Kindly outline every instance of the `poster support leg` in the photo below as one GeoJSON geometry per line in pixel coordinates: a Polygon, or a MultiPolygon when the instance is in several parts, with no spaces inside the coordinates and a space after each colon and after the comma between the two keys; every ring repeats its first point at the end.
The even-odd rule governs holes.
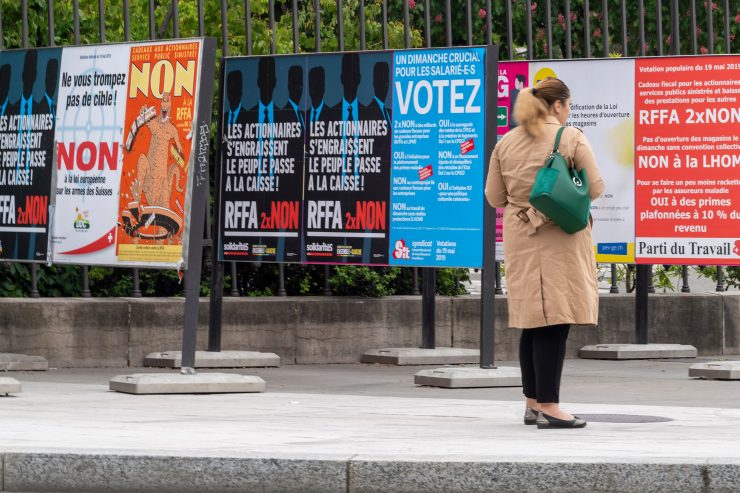
{"type": "Polygon", "coordinates": [[[436,272],[434,268],[423,268],[423,275],[422,306],[422,349],[435,349],[435,305],[436,283],[436,272]]]}
{"type": "Polygon", "coordinates": [[[648,344],[648,291],[649,279],[651,276],[651,265],[638,265],[636,272],[636,301],[635,305],[636,309],[635,320],[635,339],[637,344],[648,344]]]}

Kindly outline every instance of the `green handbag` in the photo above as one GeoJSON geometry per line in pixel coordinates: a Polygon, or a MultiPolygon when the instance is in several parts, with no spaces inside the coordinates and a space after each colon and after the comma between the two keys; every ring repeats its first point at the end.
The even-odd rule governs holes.
{"type": "Polygon", "coordinates": [[[556,136],[553,150],[536,176],[529,200],[530,204],[536,209],[548,217],[567,233],[572,234],[584,229],[589,223],[590,205],[590,198],[588,180],[586,170],[577,171],[574,167],[569,167],[565,159],[558,151],[560,139],[565,127],[561,127],[556,136]]]}

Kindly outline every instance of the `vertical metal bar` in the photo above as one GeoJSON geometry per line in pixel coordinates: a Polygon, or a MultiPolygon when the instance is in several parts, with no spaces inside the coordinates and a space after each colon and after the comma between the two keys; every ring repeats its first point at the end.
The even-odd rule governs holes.
{"type": "Polygon", "coordinates": [[[488,45],[492,44],[492,24],[493,20],[491,0],[486,0],[486,10],[487,14],[486,19],[486,44],[488,45]]]}
{"type": "MultiPolygon", "coordinates": [[[[246,47],[247,55],[252,55],[253,51],[252,37],[251,18],[251,0],[244,0],[245,19],[246,47]]],[[[317,33],[316,35],[319,40],[318,43],[320,43],[320,37],[318,27],[317,28],[317,33]]],[[[224,1],[222,9],[226,8],[226,4],[224,1]]],[[[317,3],[320,0],[316,0],[317,3]]]]}
{"type": "Polygon", "coordinates": [[[231,279],[231,283],[230,296],[235,297],[239,297],[240,293],[238,283],[238,275],[237,262],[229,262],[230,266],[231,279]]]}
{"type": "MultiPolygon", "coordinates": [[[[404,47],[409,49],[410,45],[410,36],[409,13],[409,6],[407,0],[402,0],[403,9],[402,10],[403,15],[404,33],[404,47]]],[[[341,0],[339,2],[341,5],[341,0]]]]}
{"type": "Polygon", "coordinates": [[[731,54],[730,35],[730,11],[729,0],[724,0],[724,30],[725,54],[731,54]]]}
{"type": "Polygon", "coordinates": [[[507,27],[507,34],[508,52],[509,60],[514,60],[513,37],[513,32],[512,9],[512,0],[507,0],[506,5],[507,27]]]}
{"type": "Polygon", "coordinates": [[[99,39],[101,43],[105,43],[105,9],[104,0],[98,0],[99,20],[99,39]]]}
{"type": "Polygon", "coordinates": [[[626,0],[621,0],[621,25],[622,47],[622,56],[628,56],[628,46],[627,23],[627,19],[626,0]]]}
{"type": "Polygon", "coordinates": [[[285,279],[284,266],[283,262],[278,264],[279,270],[279,282],[278,293],[277,291],[278,296],[284,297],[288,294],[285,288],[285,279]]]}
{"type": "Polygon", "coordinates": [[[55,29],[54,6],[54,0],[48,0],[48,24],[49,42],[49,46],[55,46],[55,29]]]}
{"type": "MultiPolygon", "coordinates": [[[[315,32],[315,50],[320,53],[321,50],[321,38],[320,25],[321,21],[320,12],[320,0],[314,0],[314,10],[315,26],[314,25],[315,32]]],[[[251,0],[245,0],[248,5],[251,0]]],[[[383,2],[383,7],[385,10],[385,2],[383,2]]],[[[384,23],[384,29],[386,29],[385,22],[384,23]]]]}
{"type": "Polygon", "coordinates": [[[0,49],[4,49],[4,43],[3,41],[4,37],[2,23],[2,6],[0,3],[0,49]]]}
{"type": "Polygon", "coordinates": [[[648,265],[649,269],[648,270],[649,274],[648,283],[648,291],[650,294],[654,294],[655,290],[653,280],[653,265],[648,265]]]}
{"type": "Polygon", "coordinates": [[[644,0],[638,0],[638,14],[639,36],[639,56],[645,56],[645,28],[644,21],[645,13],[644,4],[644,0]]]}
{"type": "Polygon", "coordinates": [[[299,47],[298,26],[298,15],[297,0],[292,0],[292,21],[293,37],[293,41],[294,53],[298,53],[300,51],[299,47]]]}
{"type": "Polygon", "coordinates": [[[22,26],[22,47],[27,48],[29,44],[28,23],[28,0],[22,0],[21,4],[22,26]]]}
{"type": "Polygon", "coordinates": [[[337,16],[338,38],[338,48],[339,52],[344,51],[344,31],[343,8],[343,0],[337,0],[337,16]]]}
{"type": "Polygon", "coordinates": [[[89,266],[82,266],[82,279],[83,283],[82,292],[82,297],[91,297],[91,293],[89,285],[89,266]]]}
{"type": "Polygon", "coordinates": [[[680,24],[679,26],[680,14],[679,9],[678,0],[672,0],[671,7],[671,55],[680,55],[680,24]]]}
{"type": "MultiPolygon", "coordinates": [[[[219,261],[221,246],[218,230],[221,223],[220,212],[221,188],[222,143],[220,138],[216,138],[215,151],[216,160],[214,164],[214,202],[215,206],[212,212],[214,218],[210,225],[212,230],[211,237],[212,252],[210,260],[211,266],[208,337],[207,350],[211,352],[221,352],[224,285],[224,262],[219,261]]],[[[227,0],[221,0],[221,46],[223,55],[219,62],[219,86],[221,93],[217,102],[218,108],[217,131],[216,136],[223,136],[223,123],[222,119],[223,109],[225,74],[225,64],[224,57],[228,56],[229,50],[227,12],[227,0]]],[[[232,290],[236,282],[232,274],[232,290]]]]}
{"type": "Polygon", "coordinates": [[[689,281],[688,276],[688,266],[683,265],[682,268],[681,272],[682,276],[682,283],[681,292],[684,293],[689,293],[690,291],[689,281]]]}
{"type": "Polygon", "coordinates": [[[691,51],[695,56],[698,52],[697,39],[697,27],[696,4],[696,0],[691,0],[690,8],[691,26],[691,51]]]}
{"type": "Polygon", "coordinates": [[[526,32],[527,54],[527,59],[531,61],[534,57],[533,47],[532,30],[532,9],[531,11],[532,4],[531,0],[526,0],[525,3],[526,15],[526,32]]]}
{"type": "Polygon", "coordinates": [[[572,28],[571,19],[570,0],[565,0],[564,11],[566,27],[566,42],[566,58],[572,58],[572,28]]]}
{"type": "MultiPolygon", "coordinates": [[[[496,209],[484,202],[483,219],[483,236],[484,253],[481,285],[480,330],[480,367],[486,369],[494,369],[495,351],[495,302],[496,274],[498,270],[498,264],[496,260],[496,209]]],[[[488,46],[486,50],[486,87],[495,87],[498,79],[498,47],[488,46]]],[[[496,130],[494,125],[486,126],[484,141],[484,155],[491,155],[496,141],[496,130]]],[[[494,93],[486,94],[485,105],[486,114],[490,115],[495,114],[498,100],[494,93]]],[[[488,171],[488,164],[486,161],[483,172],[487,175],[488,171]]]]}
{"type": "Polygon", "coordinates": [[[603,55],[605,58],[609,57],[610,48],[609,43],[609,30],[608,7],[608,0],[602,0],[602,28],[603,50],[603,55]]]}
{"type": "Polygon", "coordinates": [[[547,57],[551,60],[553,56],[552,41],[553,43],[552,28],[552,15],[551,0],[546,0],[546,23],[547,57]]]}
{"type": "Polygon", "coordinates": [[[204,11],[204,0],[198,0],[197,6],[198,12],[198,30],[199,36],[204,36],[205,32],[204,11]]]}
{"type": "Polygon", "coordinates": [[[452,45],[452,30],[451,17],[452,13],[451,4],[451,0],[445,0],[445,21],[446,41],[446,45],[450,48],[452,45]]]}
{"type": "Polygon", "coordinates": [[[179,38],[179,0],[172,0],[173,22],[173,34],[174,38],[179,38]]]}
{"type": "MultiPolygon", "coordinates": [[[[269,6],[269,17],[270,39],[270,53],[273,54],[276,52],[276,42],[275,21],[275,17],[274,0],[269,0],[268,4],[269,6]]],[[[340,44],[342,43],[342,23],[340,19],[340,44]]],[[[340,18],[341,20],[341,1],[337,3],[340,7],[340,18]]]]}
{"type": "Polygon", "coordinates": [[[658,56],[663,56],[663,27],[662,23],[663,19],[662,12],[662,0],[656,0],[656,23],[657,39],[656,43],[658,52],[658,56]]]}
{"type": "Polygon", "coordinates": [[[414,295],[420,295],[421,293],[420,289],[419,288],[419,270],[417,267],[413,267],[412,270],[412,290],[411,294],[414,295]]]}
{"type": "Polygon", "coordinates": [[[382,31],[383,45],[383,49],[388,49],[388,34],[387,25],[388,21],[387,2],[383,1],[382,4],[382,31]]]}
{"type": "Polygon", "coordinates": [[[613,263],[611,265],[611,282],[610,293],[619,293],[618,281],[617,270],[617,264],[613,263]]]}
{"type": "Polygon", "coordinates": [[[635,342],[638,344],[648,344],[648,280],[652,277],[651,272],[651,266],[647,265],[638,265],[636,269],[636,286],[635,321],[636,325],[635,330],[635,342]]]}
{"type": "Polygon", "coordinates": [[[328,264],[324,266],[324,289],[323,294],[326,296],[331,296],[332,292],[330,286],[330,267],[328,264]]]}
{"type": "Polygon", "coordinates": [[[124,33],[124,41],[130,41],[130,9],[129,0],[123,0],[123,11],[124,33]]]}
{"type": "Polygon", "coordinates": [[[137,298],[142,297],[142,293],[140,287],[140,274],[138,268],[133,268],[133,285],[132,289],[131,296],[137,298]]]}
{"type": "Polygon", "coordinates": [[[156,37],[155,12],[154,5],[154,0],[149,0],[149,22],[150,40],[154,40],[156,37]]]}
{"type": "Polygon", "coordinates": [[[466,8],[467,30],[467,42],[469,46],[473,46],[473,39],[472,16],[472,7],[471,0],[466,0],[466,8]]]}
{"type": "Polygon", "coordinates": [[[435,349],[435,303],[434,303],[436,291],[436,272],[434,268],[423,268],[422,286],[422,349],[435,349]]]}
{"type": "Polygon", "coordinates": [[[717,277],[717,282],[715,290],[718,292],[723,292],[725,291],[724,286],[724,270],[722,266],[718,266],[716,267],[717,277]]]}
{"type": "Polygon", "coordinates": [[[34,263],[35,264],[31,264],[31,272],[32,278],[30,296],[32,298],[39,298],[40,294],[38,290],[38,264],[34,263]]]}
{"type": "Polygon", "coordinates": [[[712,1],[706,1],[707,15],[707,21],[708,51],[709,55],[714,53],[714,37],[713,16],[712,1]]]}
{"type": "Polygon", "coordinates": [[[498,261],[495,264],[495,294],[498,295],[503,295],[504,293],[503,292],[501,280],[501,263],[502,262],[498,261]]]}
{"type": "MultiPolygon", "coordinates": [[[[426,47],[431,47],[431,30],[430,7],[430,0],[425,0],[425,41],[426,47]]],[[[385,4],[385,2],[382,3],[385,4]]]]}
{"type": "Polygon", "coordinates": [[[360,50],[366,50],[366,30],[365,26],[366,22],[365,17],[365,9],[364,0],[359,0],[359,17],[360,39],[360,50]]]}
{"type": "Polygon", "coordinates": [[[590,15],[590,11],[589,0],[584,0],[583,14],[584,34],[584,58],[591,58],[591,48],[590,15]]]}
{"type": "Polygon", "coordinates": [[[79,8],[79,0],[73,0],[73,44],[80,44],[80,29],[79,8]]]}

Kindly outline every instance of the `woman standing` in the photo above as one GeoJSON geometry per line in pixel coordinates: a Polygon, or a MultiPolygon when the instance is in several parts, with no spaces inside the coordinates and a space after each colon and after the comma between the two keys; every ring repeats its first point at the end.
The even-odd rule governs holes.
{"type": "MultiPolygon", "coordinates": [[[[514,117],[519,125],[507,133],[496,146],[491,157],[485,192],[486,198],[492,207],[505,208],[504,219],[505,242],[504,253],[508,291],[509,326],[522,329],[520,344],[520,363],[526,405],[524,419],[525,424],[537,424],[538,428],[578,428],[586,426],[586,422],[559,408],[559,390],[567,338],[571,324],[596,325],[598,316],[598,286],[590,225],[575,234],[568,234],[527,202],[537,173],[552,150],[558,129],[565,124],[570,112],[570,90],[561,80],[550,78],[520,92],[514,110],[514,117]]],[[[581,131],[573,127],[565,127],[558,150],[572,166],[586,170],[592,200],[600,196],[605,188],[591,147],[581,131]]]]}

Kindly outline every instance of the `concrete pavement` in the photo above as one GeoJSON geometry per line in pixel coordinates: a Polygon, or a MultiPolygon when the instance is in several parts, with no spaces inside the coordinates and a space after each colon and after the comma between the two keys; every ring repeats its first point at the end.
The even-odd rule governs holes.
{"type": "Polygon", "coordinates": [[[266,394],[134,396],[107,391],[108,381],[113,375],[143,371],[138,369],[51,370],[43,373],[12,373],[23,385],[22,395],[0,398],[0,454],[2,458],[2,491],[220,492],[233,491],[469,492],[722,491],[740,491],[740,382],[690,380],[687,367],[701,359],[664,361],[621,361],[566,360],[562,394],[567,409],[591,420],[584,430],[541,430],[521,424],[521,388],[447,390],[413,386],[413,375],[419,368],[370,365],[297,366],[240,371],[266,379],[266,394]]]}

